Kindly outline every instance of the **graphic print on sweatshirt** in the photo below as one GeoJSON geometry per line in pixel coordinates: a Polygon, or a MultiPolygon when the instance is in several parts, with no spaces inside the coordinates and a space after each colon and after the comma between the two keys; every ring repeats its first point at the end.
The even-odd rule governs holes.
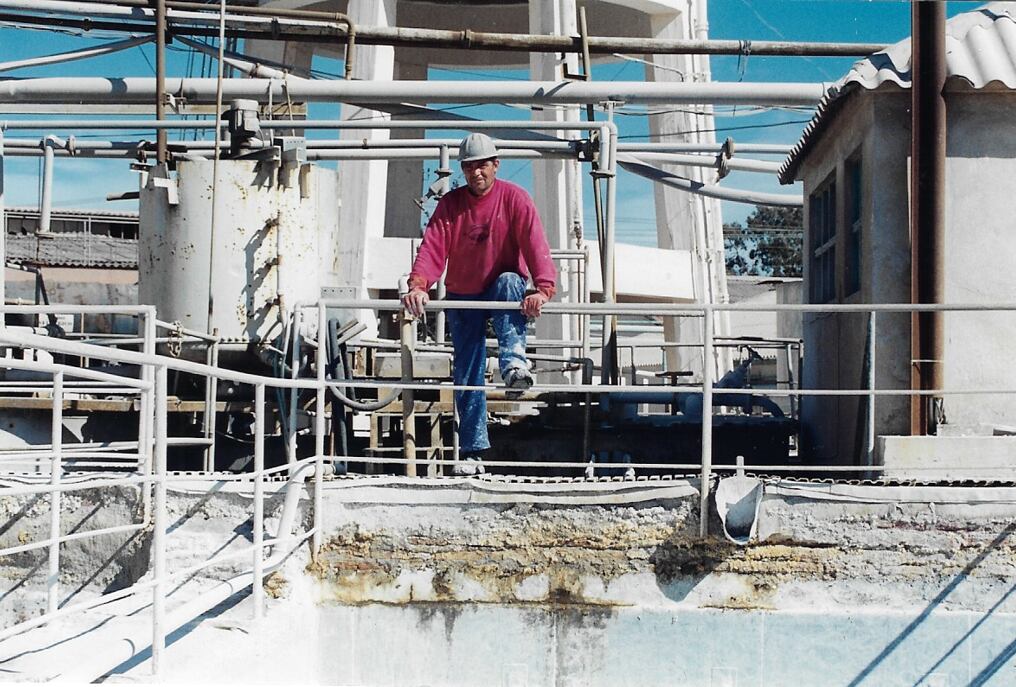
{"type": "Polygon", "coordinates": [[[483,223],[472,223],[468,228],[466,234],[469,240],[476,244],[483,243],[489,240],[491,231],[489,222],[483,223]]]}

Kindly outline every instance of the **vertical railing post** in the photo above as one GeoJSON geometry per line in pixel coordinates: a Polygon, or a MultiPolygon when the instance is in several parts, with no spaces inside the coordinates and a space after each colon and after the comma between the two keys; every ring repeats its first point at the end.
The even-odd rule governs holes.
{"type": "Polygon", "coordinates": [[[62,470],[62,433],[63,387],[64,377],[63,372],[56,372],[53,376],[51,441],[52,447],[51,466],[51,484],[55,489],[51,492],[50,535],[51,542],[48,550],[47,613],[55,613],[59,605],[59,564],[61,509],[61,492],[56,488],[60,486],[62,470]]]}
{"type": "Polygon", "coordinates": [[[703,354],[702,377],[703,388],[702,411],[701,464],[700,487],[700,536],[704,537],[708,535],[709,502],[712,460],[712,416],[714,367],[713,336],[713,309],[706,303],[704,312],[703,333],[703,354]]]}
{"type": "Polygon", "coordinates": [[[154,572],[153,603],[152,674],[158,677],[161,667],[161,663],[166,644],[165,616],[166,558],[166,531],[167,485],[166,481],[167,459],[167,367],[163,364],[158,364],[155,371],[154,441],[153,466],[155,493],[154,503],[152,552],[154,572]]]}
{"type": "MultiPolygon", "coordinates": [[[[206,393],[204,415],[204,437],[208,442],[205,447],[205,456],[204,463],[206,472],[212,472],[215,468],[215,443],[214,438],[217,413],[217,402],[218,378],[210,373],[206,378],[206,393]]],[[[214,328],[212,333],[214,340],[209,348],[207,360],[208,366],[215,370],[218,365],[218,347],[219,343],[218,328],[214,328]]]]}
{"type": "Polygon", "coordinates": [[[868,356],[867,387],[869,391],[867,409],[866,463],[869,467],[874,465],[875,443],[875,407],[876,397],[875,392],[876,378],[875,367],[876,359],[875,355],[876,337],[876,311],[872,310],[869,314],[868,337],[868,356]]]}
{"type": "Polygon", "coordinates": [[[260,383],[255,386],[255,420],[253,520],[253,586],[254,616],[255,620],[260,620],[264,614],[265,594],[263,581],[264,571],[263,545],[264,531],[264,487],[265,387],[264,383],[260,383]]]}
{"type": "MultiPolygon", "coordinates": [[[[153,473],[153,446],[152,442],[154,397],[154,369],[151,358],[155,355],[156,324],[154,308],[140,315],[140,328],[143,339],[142,350],[147,360],[142,366],[142,380],[153,385],[141,392],[139,407],[139,437],[138,441],[139,463],[139,471],[143,477],[153,473]]],[[[149,523],[151,516],[153,485],[144,482],[141,486],[141,492],[144,522],[149,523]]]]}
{"type": "MultiPolygon", "coordinates": [[[[297,407],[299,400],[300,389],[294,386],[290,390],[289,397],[287,446],[287,462],[292,465],[297,459],[297,422],[298,418],[297,407]]],[[[298,377],[300,360],[300,350],[302,343],[302,338],[300,333],[303,317],[303,309],[297,306],[293,312],[293,332],[291,346],[290,378],[295,381],[298,377]]]]}
{"type": "Polygon", "coordinates": [[[4,160],[4,133],[0,127],[0,330],[5,326],[5,316],[4,312],[6,301],[6,215],[5,196],[4,191],[5,183],[4,160]]]}
{"type": "MultiPolygon", "coordinates": [[[[416,443],[415,396],[414,390],[404,387],[402,395],[403,453],[406,461],[405,472],[406,476],[415,477],[417,473],[416,456],[416,443]]],[[[414,326],[414,319],[404,307],[400,315],[400,325],[401,381],[407,384],[412,383],[415,375],[414,366],[414,357],[416,333],[414,326]]],[[[409,288],[400,282],[400,296],[409,288]]]]}
{"type": "Polygon", "coordinates": [[[326,355],[326,339],[328,335],[326,324],[326,311],[323,303],[318,302],[318,324],[316,358],[316,371],[317,375],[316,398],[315,431],[315,478],[313,494],[314,509],[313,552],[315,559],[320,551],[322,540],[321,526],[322,522],[323,486],[323,458],[325,447],[325,424],[326,388],[325,369],[327,364],[326,355]]]}

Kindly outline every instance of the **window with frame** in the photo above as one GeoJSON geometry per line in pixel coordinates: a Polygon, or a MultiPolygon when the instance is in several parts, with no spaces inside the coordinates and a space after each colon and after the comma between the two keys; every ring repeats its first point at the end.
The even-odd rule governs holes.
{"type": "Polygon", "coordinates": [[[810,274],[810,303],[825,303],[834,300],[836,293],[836,194],[835,175],[831,174],[809,197],[809,232],[811,239],[810,274]]]}
{"type": "Polygon", "coordinates": [[[846,252],[844,289],[847,296],[860,290],[861,281],[862,201],[862,171],[861,160],[859,156],[854,156],[846,162],[845,168],[846,198],[846,228],[848,233],[846,237],[846,252]]]}

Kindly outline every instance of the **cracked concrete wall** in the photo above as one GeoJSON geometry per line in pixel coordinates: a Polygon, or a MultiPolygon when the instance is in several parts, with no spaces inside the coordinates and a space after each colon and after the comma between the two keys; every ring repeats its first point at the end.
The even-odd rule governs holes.
{"type": "MultiPolygon", "coordinates": [[[[321,557],[307,569],[320,580],[321,601],[340,604],[446,602],[611,606],[689,604],[699,608],[783,610],[815,607],[911,609],[934,604],[950,610],[985,610],[1003,598],[1000,610],[1016,611],[1016,599],[1009,598],[1016,575],[1016,508],[1013,504],[853,503],[780,496],[766,496],[760,513],[758,541],[742,548],[718,536],[698,537],[697,495],[683,499],[628,506],[464,505],[422,506],[346,504],[328,530],[321,557]]],[[[722,531],[715,520],[710,531],[722,531]]]]}

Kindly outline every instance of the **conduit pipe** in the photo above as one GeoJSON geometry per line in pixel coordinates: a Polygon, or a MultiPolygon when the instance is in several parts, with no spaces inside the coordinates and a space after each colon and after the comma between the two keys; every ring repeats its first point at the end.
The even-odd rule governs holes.
{"type": "MultiPolygon", "coordinates": [[[[336,22],[347,23],[347,34],[355,35],[355,41],[362,44],[422,48],[443,48],[566,53],[580,53],[585,50],[598,54],[627,53],[652,54],[700,54],[794,56],[867,56],[884,48],[884,44],[783,41],[655,39],[651,38],[587,36],[583,42],[579,37],[392,27],[353,27],[346,16],[326,12],[226,5],[231,24],[265,25],[269,19],[275,18],[278,27],[271,37],[284,40],[312,39],[333,28],[336,22]]],[[[75,2],[60,2],[48,0],[2,0],[0,7],[113,17],[151,18],[151,4],[146,0],[79,0],[75,2]]],[[[166,6],[173,9],[172,19],[211,22],[207,6],[199,3],[167,0],[166,6]]],[[[232,30],[230,34],[240,36],[242,32],[232,30]]]]}
{"type": "MultiPolygon", "coordinates": [[[[223,82],[223,100],[249,99],[261,102],[291,100],[305,102],[360,102],[390,104],[439,102],[444,103],[478,103],[560,105],[610,102],[630,104],[698,104],[815,106],[828,87],[822,83],[741,83],[719,82],[702,83],[534,81],[505,82],[359,81],[296,80],[285,83],[269,79],[230,79],[223,82]]],[[[0,82],[0,103],[131,104],[150,103],[155,96],[156,79],[140,77],[114,78],[93,77],[75,78],[53,77],[0,82]]],[[[217,80],[210,78],[171,78],[166,80],[166,92],[193,105],[215,103],[217,80]]]]}
{"type": "Polygon", "coordinates": [[[784,207],[802,207],[804,198],[799,195],[765,193],[745,190],[730,189],[711,184],[705,184],[681,177],[653,166],[632,155],[623,155],[619,161],[619,165],[628,171],[671,187],[709,197],[754,204],[784,207]]]}
{"type": "MultiPolygon", "coordinates": [[[[945,177],[947,116],[944,89],[947,73],[945,54],[945,7],[943,3],[919,2],[912,5],[912,83],[911,196],[914,200],[911,209],[911,303],[938,304],[945,302],[944,271],[946,181],[945,177]]],[[[915,390],[941,389],[944,385],[944,318],[942,312],[917,312],[912,318],[912,342],[911,387],[915,390]]],[[[913,396],[911,406],[911,435],[936,434],[938,424],[945,421],[943,398],[939,396],[921,397],[913,396]]]]}
{"type": "MultiPolygon", "coordinates": [[[[51,223],[52,193],[53,179],[54,147],[64,147],[64,142],[51,134],[43,139],[41,146],[44,157],[43,170],[43,179],[40,202],[40,216],[38,233],[45,234],[50,233],[51,223]]],[[[6,227],[2,227],[5,232],[6,227]]]]}

